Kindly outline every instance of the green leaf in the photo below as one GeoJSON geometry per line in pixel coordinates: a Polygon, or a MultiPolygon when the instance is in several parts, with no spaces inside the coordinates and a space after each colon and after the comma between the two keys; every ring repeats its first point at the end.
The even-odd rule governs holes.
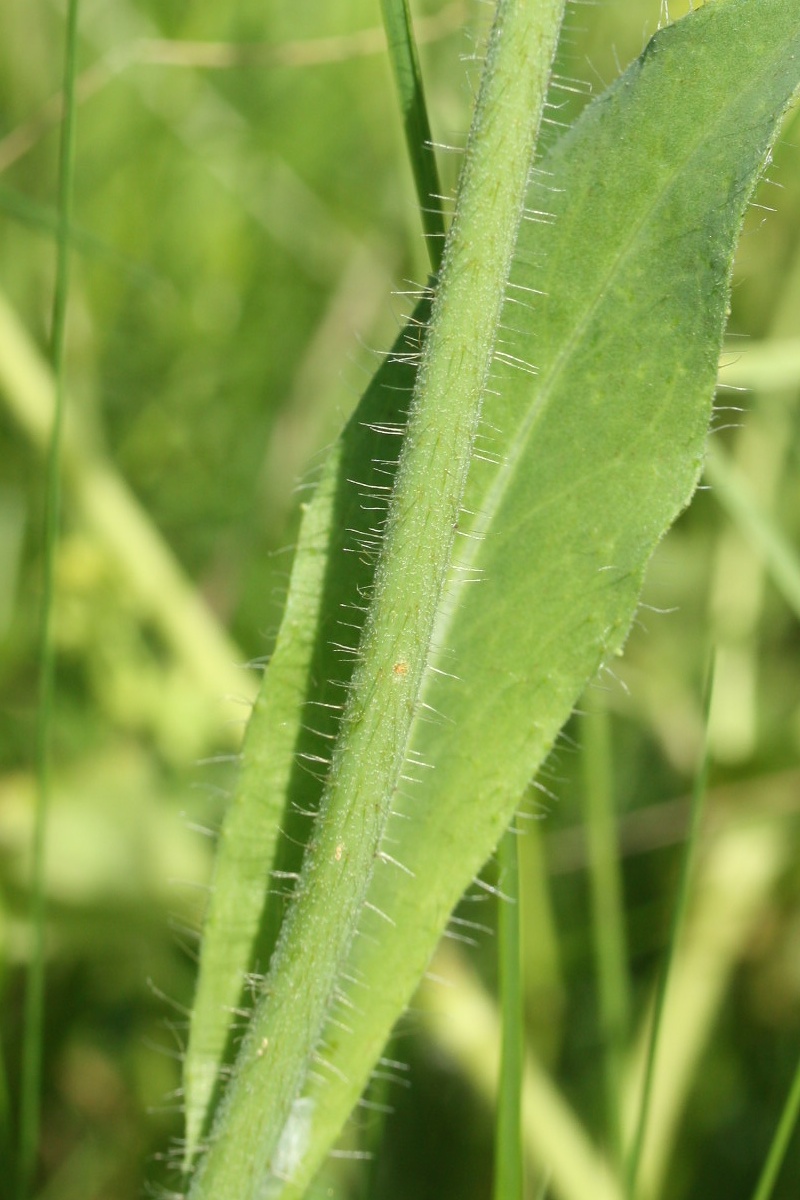
{"type": "Polygon", "coordinates": [[[406,1005],[455,903],[499,838],[529,777],[545,757],[588,679],[622,647],[637,603],[645,566],[663,532],[690,498],[700,472],[726,310],[731,262],[743,214],[779,120],[799,82],[800,4],[769,0],[755,9],[745,0],[709,6],[658,35],[612,89],[591,106],[547,158],[531,205],[554,213],[552,224],[530,224],[522,231],[516,284],[546,293],[511,292],[532,303],[519,311],[507,353],[536,363],[538,374],[501,366],[484,414],[500,466],[477,465],[465,503],[477,516],[457,563],[476,582],[456,583],[435,635],[442,654],[424,695],[431,719],[417,721],[408,767],[421,778],[397,803],[403,814],[388,827],[387,850],[404,868],[377,871],[368,900],[392,925],[369,910],[344,973],[360,981],[346,997],[359,1009],[355,1035],[332,1029],[326,1040],[326,1079],[308,1092],[309,1144],[327,1143],[354,1102],[392,1024],[406,1005]]]}
{"type": "Polygon", "coordinates": [[[370,426],[355,417],[331,453],[303,521],[279,638],[247,728],[236,790],[226,815],[219,840],[184,1073],[187,1129],[186,1161],[195,1154],[220,1081],[220,1065],[232,1056],[232,1014],[252,1007],[251,973],[263,972],[269,962],[320,797],[328,744],[338,732],[343,694],[352,673],[352,657],[340,651],[348,609],[374,579],[374,559],[354,551],[352,530],[363,518],[361,493],[353,484],[373,451],[377,428],[392,428],[397,418],[398,396],[407,396],[413,387],[419,335],[403,333],[362,400],[370,414],[370,426]]]}
{"type": "MultiPolygon", "coordinates": [[[[531,775],[547,755],[586,682],[625,642],[648,559],[664,531],[689,499],[700,472],[726,311],[731,261],[742,217],[779,120],[798,83],[800,0],[727,0],[707,7],[655,37],[636,64],[588,110],[541,163],[530,194],[531,218],[521,232],[505,327],[483,413],[487,460],[472,463],[447,595],[437,607],[433,658],[426,668],[420,704],[413,703],[404,781],[399,784],[353,941],[344,940],[324,1030],[314,1043],[314,1069],[300,1082],[272,1159],[271,1197],[301,1196],[359,1095],[397,1016],[404,1010],[457,900],[496,843],[531,775]]],[[[368,509],[388,494],[403,422],[403,391],[414,362],[386,366],[342,437],[306,514],[294,569],[287,615],[245,751],[243,780],[225,836],[203,976],[218,974],[222,940],[257,928],[267,870],[277,862],[281,880],[298,870],[301,847],[322,786],[308,771],[325,773],[327,734],[334,734],[352,673],[339,621],[361,626],[380,535],[371,533],[368,509]],[[308,822],[301,835],[277,833],[277,800],[286,784],[286,820],[308,822]],[[267,753],[274,792],[248,763],[267,753]],[[246,862],[244,884],[231,863],[246,862]]],[[[288,1016],[282,1039],[272,1044],[255,1024],[244,1045],[252,1081],[294,1053],[288,1016]]],[[[216,1047],[199,1058],[191,1045],[187,1089],[195,1140],[209,1103],[191,1074],[199,1061],[206,1089],[218,1062],[216,1047]]],[[[237,1005],[243,971],[264,963],[281,915],[273,898],[259,949],[228,970],[237,1005]]],[[[293,943],[297,988],[317,986],[312,934],[293,943]]],[[[404,583],[412,600],[423,597],[441,563],[409,558],[404,583]]],[[[201,1003],[192,1036],[219,1026],[221,1013],[201,1003]]],[[[227,1137],[224,1113],[215,1138],[227,1137]]]]}
{"type": "MultiPolygon", "coordinates": [[[[330,729],[299,722],[317,741],[313,753],[279,747],[278,770],[311,765],[316,775],[329,764],[313,836],[288,840],[307,844],[299,879],[277,939],[271,936],[278,923],[267,913],[265,941],[274,945],[266,984],[247,1032],[210,1146],[195,1175],[192,1196],[259,1196],[280,1175],[285,1129],[293,1148],[292,1108],[315,1062],[319,1040],[335,1003],[340,969],[355,937],[399,777],[430,654],[432,633],[443,593],[525,199],[525,194],[565,0],[545,0],[534,6],[514,0],[499,0],[440,278],[404,428],[400,459],[372,464],[379,480],[366,482],[361,468],[347,486],[362,489],[361,507],[370,513],[366,530],[361,512],[354,544],[369,563],[380,552],[367,608],[364,590],[353,591],[353,572],[345,570],[341,585],[351,589],[349,602],[323,610],[336,624],[358,628],[338,635],[331,648],[356,662],[351,678],[334,669],[333,681],[347,685],[332,702],[320,696],[318,677],[291,670],[289,687],[311,683],[309,702],[340,718],[332,758],[328,758],[330,729]],[[418,588],[408,588],[408,577],[423,569],[418,588]]],[[[212,950],[204,965],[187,1060],[187,1161],[193,1154],[215,1084],[212,1076],[221,1044],[220,1019],[242,986],[232,953],[245,948],[257,916],[247,885],[264,888],[262,870],[276,862],[277,828],[266,805],[251,824],[246,817],[262,783],[252,769],[252,741],[249,737],[237,809],[223,835],[227,848],[218,872],[210,919],[212,950]],[[257,836],[265,855],[253,858],[257,836]]],[[[308,815],[310,811],[290,794],[287,814],[308,815]]],[[[269,726],[280,727],[283,704],[279,702],[269,726]]],[[[302,667],[308,666],[308,642],[303,644],[302,667]]],[[[292,656],[293,631],[283,637],[292,656]]],[[[279,866],[280,879],[297,874],[279,866]]]]}
{"type": "Polygon", "coordinates": [[[436,272],[440,271],[445,232],[441,197],[442,189],[436,161],[408,0],[381,0],[389,54],[397,87],[407,145],[432,269],[436,272]]]}

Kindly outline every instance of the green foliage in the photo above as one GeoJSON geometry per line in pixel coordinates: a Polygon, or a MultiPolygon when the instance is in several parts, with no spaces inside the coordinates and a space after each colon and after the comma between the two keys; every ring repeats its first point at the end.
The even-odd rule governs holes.
{"type": "MultiPolygon", "coordinates": [[[[561,15],[561,5],[545,5],[535,14],[503,2],[498,8],[466,156],[457,206],[406,420],[398,421],[397,378],[381,379],[374,390],[392,394],[391,419],[379,427],[370,406],[360,406],[352,422],[396,445],[402,432],[402,449],[396,461],[368,446],[353,461],[353,473],[336,473],[330,525],[333,548],[323,559],[316,540],[311,553],[344,594],[332,608],[325,601],[326,578],[318,579],[324,609],[306,632],[292,613],[288,631],[279,636],[275,659],[287,641],[294,657],[301,642],[318,650],[313,679],[328,680],[322,687],[311,682],[307,658],[299,705],[279,705],[250,737],[261,755],[279,727],[283,744],[275,757],[291,771],[296,764],[298,730],[305,728],[316,741],[313,753],[301,752],[301,765],[331,764],[322,794],[301,806],[288,786],[266,844],[258,848],[251,833],[253,811],[263,823],[264,772],[249,772],[248,786],[233,803],[239,837],[223,831],[223,855],[236,861],[224,885],[215,880],[209,952],[203,975],[239,989],[254,960],[250,944],[238,962],[230,962],[230,929],[242,932],[259,885],[265,898],[265,864],[273,864],[283,815],[319,807],[295,893],[270,961],[269,980],[246,1035],[248,1044],[225,1099],[225,1120],[239,1133],[214,1132],[196,1184],[198,1195],[256,1195],[266,1176],[283,1177],[282,1157],[296,1158],[293,1114],[307,1083],[343,982],[342,972],[362,921],[376,857],[391,860],[385,839],[423,691],[437,616],[441,609],[490,367],[561,15]],[[374,566],[374,577],[356,587],[348,556],[339,553],[342,533],[354,551],[374,566]],[[330,761],[327,732],[314,727],[315,708],[332,710],[339,726],[330,761]],[[344,521],[336,511],[341,491],[356,489],[353,519],[344,521]],[[355,668],[343,679],[328,658],[349,659],[355,668]],[[338,628],[359,629],[359,639],[333,632],[338,628]],[[358,621],[368,595],[372,597],[364,622],[358,621]],[[246,1157],[236,1149],[246,1142],[252,1148],[246,1157]]],[[[218,1025],[231,1004],[208,1011],[201,989],[187,1057],[188,1153],[195,1154],[194,1110],[208,1105],[206,1027],[218,1025]],[[202,1073],[199,1099],[194,1084],[196,1059],[202,1073]]],[[[287,684],[283,662],[273,661],[267,675],[287,684]]],[[[221,1061],[211,1063],[215,1078],[221,1061]]]]}
{"type": "MultiPolygon", "coordinates": [[[[191,1158],[239,1052],[238,1078],[213,1136],[245,1177],[276,1139],[294,1180],[271,1179],[271,1195],[486,1197],[492,1184],[485,1150],[500,1056],[491,948],[479,930],[494,923],[491,883],[469,890],[450,932],[479,941],[474,970],[445,945],[430,968],[458,988],[421,984],[413,1039],[405,1022],[383,1047],[427,966],[453,907],[496,843],[537,768],[560,802],[518,842],[526,1018],[522,1124],[531,1193],[622,1198],[620,1159],[636,1128],[649,999],[670,910],[679,800],[696,767],[704,641],[722,643],[710,722],[711,784],[684,938],[674,949],[638,1178],[640,1196],[751,1193],[780,1186],[796,1095],[793,950],[798,894],[785,812],[797,785],[796,635],[782,598],[795,603],[797,494],[791,471],[796,381],[796,153],[782,150],[780,213],[745,229],[731,327],[778,339],[781,352],[722,359],[766,392],[708,472],[737,529],[703,496],[656,554],[644,597],[659,609],[680,603],[685,617],[647,617],[614,667],[631,689],[591,694],[593,740],[578,757],[557,739],[585,684],[625,641],[650,553],[693,490],[701,468],[738,226],[797,75],[797,4],[722,0],[662,31],[624,76],[583,113],[578,77],[616,76],[611,45],[632,58],[658,5],[622,3],[569,14],[551,97],[569,130],[547,126],[501,322],[488,318],[486,348],[500,334],[475,440],[467,420],[456,449],[442,451],[469,386],[414,408],[443,465],[402,465],[398,496],[421,528],[378,567],[384,510],[404,432],[423,331],[445,319],[423,299],[325,463],[302,517],[283,622],[237,765],[238,728],[222,725],[221,694],[253,694],[238,662],[271,649],[286,561],[268,553],[294,539],[293,481],[351,408],[353,327],[373,346],[391,342],[387,280],[425,277],[398,155],[403,138],[371,0],[334,6],[255,5],[88,8],[83,23],[65,458],[65,519],[57,559],[54,794],[46,866],[48,974],[40,1176],[44,1196],[136,1196],[146,1155],[179,1134],[179,1113],[144,1114],[180,1088],[180,1061],[156,1060],[150,1045],[168,998],[190,1004],[190,968],[171,944],[166,910],[196,928],[204,896],[176,899],[168,879],[207,880],[210,854],[178,814],[221,830],[186,1074],[191,1158]],[[596,1013],[576,809],[582,759],[596,825],[590,852],[602,1006],[596,1013]],[[242,1148],[224,1130],[249,1082],[280,1110],[271,1130],[242,1148]],[[310,1184],[383,1052],[383,1063],[317,1185],[310,1184]],[[346,805],[365,788],[383,802],[338,824],[336,790],[346,805]],[[374,717],[375,772],[352,740],[374,717]],[[353,776],[324,789],[330,746],[353,776]],[[401,606],[415,630],[400,650],[392,637],[401,606]],[[615,871],[612,794],[626,858],[615,871]],[[186,800],[198,776],[219,793],[186,800]],[[259,997],[267,989],[243,1045],[241,1024],[259,997]],[[792,1101],[764,1167],[784,1096],[792,1101]],[[374,590],[367,640],[353,653],[374,590]],[[367,1177],[357,1164],[367,1148],[378,1155],[367,1177]]],[[[18,2],[3,10],[2,285],[12,304],[0,306],[0,567],[5,729],[0,748],[0,975],[4,988],[0,1155],[17,1145],[20,980],[30,959],[27,845],[35,794],[30,775],[41,492],[37,467],[52,421],[53,381],[33,347],[52,289],[54,110],[28,120],[56,86],[64,31],[54,11],[18,2]]],[[[452,143],[469,98],[454,31],[474,16],[461,5],[428,6],[417,27],[435,137],[452,143]]],[[[488,311],[469,280],[448,337],[471,349],[488,311]]],[[[400,78],[407,132],[424,118],[412,46],[400,78]]],[[[216,1196],[249,1193],[224,1158],[216,1196]]],[[[503,257],[483,250],[495,291],[504,289],[503,257]]],[[[175,1157],[148,1173],[175,1189],[175,1157]]],[[[459,159],[442,155],[438,166],[449,190],[459,159]]],[[[498,233],[515,238],[513,218],[497,213],[498,233]]]]}
{"type": "MultiPolygon", "coordinates": [[[[783,6],[760,15],[755,58],[749,11],[733,3],[662,33],[609,94],[587,110],[542,163],[528,197],[533,219],[520,234],[511,289],[527,300],[504,337],[482,412],[496,469],[474,462],[459,515],[462,444],[474,457],[469,381],[462,396],[454,364],[486,357],[479,345],[457,350],[443,323],[453,309],[474,343],[494,308],[463,265],[457,271],[482,295],[479,307],[466,319],[448,286],[462,231],[459,206],[420,367],[424,387],[441,341],[447,381],[428,412],[423,391],[414,392],[407,431],[397,411],[403,384],[388,365],[356,412],[339,456],[333,454],[301,535],[286,624],[264,684],[265,717],[249,735],[259,757],[267,745],[289,775],[297,759],[331,770],[321,794],[287,785],[283,811],[257,843],[253,836],[275,806],[263,772],[248,770],[223,838],[201,979],[210,978],[211,1011],[202,985],[186,1062],[190,1154],[223,1057],[211,1062],[205,1046],[223,1048],[226,1012],[242,1001],[236,992],[220,1004],[219,987],[234,988],[266,955],[261,944],[235,962],[232,930],[244,941],[253,893],[260,913],[256,876],[266,861],[298,884],[193,1195],[254,1194],[268,1177],[271,1195],[301,1195],[355,1100],[394,1023],[408,1001],[455,903],[496,843],[532,771],[542,762],[587,680],[623,643],[639,596],[644,566],[664,528],[687,501],[699,475],[726,309],[727,284],[736,233],[780,116],[796,85],[792,17],[783,6]],[[275,857],[282,823],[319,809],[313,832],[292,836],[310,846],[291,871],[275,857]],[[466,549],[449,552],[436,527],[436,513],[466,534],[466,549]],[[321,606],[305,629],[292,607],[293,595],[321,606]],[[389,503],[393,455],[380,447],[406,430],[389,503]],[[376,565],[375,580],[350,570],[347,549],[376,565]],[[334,716],[321,730],[314,718],[320,706],[334,716]],[[463,422],[467,442],[445,440],[463,422]],[[746,44],[750,83],[740,86],[746,44]],[[454,571],[442,597],[442,565],[454,571]],[[335,633],[337,627],[360,630],[361,639],[335,633]],[[348,513],[342,496],[356,488],[348,513]]],[[[505,172],[491,159],[484,190],[492,197],[505,172]]],[[[474,233],[464,240],[474,264],[480,242],[474,233]]],[[[479,106],[471,146],[483,136],[479,106]]]]}

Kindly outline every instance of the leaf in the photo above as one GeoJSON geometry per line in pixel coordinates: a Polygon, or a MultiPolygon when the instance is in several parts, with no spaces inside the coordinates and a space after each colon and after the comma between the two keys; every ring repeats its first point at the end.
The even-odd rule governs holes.
{"type": "MultiPolygon", "coordinates": [[[[350,481],[359,479],[362,466],[369,463],[377,434],[354,416],[329,458],[302,524],[285,611],[275,649],[247,728],[236,790],[223,824],[218,847],[184,1074],[187,1129],[186,1161],[195,1154],[219,1085],[221,1064],[232,1057],[231,1015],[253,1004],[249,974],[263,972],[268,964],[320,798],[325,764],[319,761],[338,730],[343,693],[352,673],[352,657],[340,650],[347,610],[372,583],[375,561],[354,547],[351,530],[362,521],[362,493],[350,481]]],[[[400,335],[395,351],[376,375],[362,401],[375,427],[390,428],[397,419],[398,398],[410,394],[416,374],[411,362],[420,345],[414,331],[400,335]]]]}
{"type": "Polygon", "coordinates": [[[380,0],[387,37],[388,53],[395,78],[410,162],[420,205],[420,216],[425,231],[426,245],[434,273],[439,273],[445,234],[445,226],[441,202],[442,186],[438,171],[408,0],[380,0]]]}
{"type": "MultiPolygon", "coordinates": [[[[369,592],[353,591],[352,572],[344,572],[350,602],[325,611],[344,629],[330,648],[356,664],[333,702],[322,701],[334,731],[309,725],[309,711],[299,726],[317,740],[316,752],[302,753],[279,738],[277,770],[286,774],[297,763],[325,776],[313,835],[298,840],[305,848],[300,874],[279,867],[279,878],[299,878],[269,962],[269,975],[251,1019],[211,1142],[194,1178],[192,1196],[261,1195],[281,1159],[282,1129],[291,1127],[292,1106],[312,1067],[321,1033],[335,999],[339,970],[355,936],[403,760],[430,649],[430,641],[447,574],[483,396],[489,374],[565,0],[545,0],[534,6],[514,0],[498,0],[450,233],[406,421],[392,431],[404,430],[399,460],[374,464],[377,481],[366,484],[360,469],[355,479],[371,524],[355,534],[355,547],[368,563],[378,559],[369,592]],[[425,565],[423,585],[409,590],[406,577],[425,565]]],[[[223,835],[227,849],[218,872],[210,918],[211,948],[203,967],[187,1059],[187,1162],[193,1156],[215,1084],[214,1072],[225,1038],[219,1022],[238,993],[247,958],[234,967],[254,928],[257,913],[251,897],[266,881],[257,868],[276,862],[277,826],[258,811],[248,824],[249,801],[261,787],[252,762],[259,749],[249,736],[243,769],[243,788],[223,835]]],[[[301,670],[278,676],[277,689],[311,683],[308,702],[320,708],[319,679],[307,677],[310,642],[303,642],[301,670]]],[[[290,794],[286,814],[312,815],[290,794]]],[[[274,904],[267,914],[265,940],[272,941],[274,904]]],[[[270,724],[281,728],[280,698],[270,724]]],[[[292,659],[292,629],[283,640],[292,659]]],[[[338,564],[330,573],[334,581],[342,575],[338,564]]],[[[263,708],[270,708],[269,686],[263,708]]]]}
{"type": "MultiPolygon", "coordinates": [[[[360,922],[359,933],[338,973],[338,1000],[317,1051],[317,1069],[300,1091],[282,1134],[270,1196],[300,1196],[325,1156],[425,967],[452,908],[499,838],[531,774],[546,756],[586,682],[625,642],[648,557],[697,484],[701,466],[726,309],[733,250],[745,207],[782,114],[798,83],[800,0],[728,0],[705,8],[657,35],[637,62],[587,111],[544,160],[531,192],[531,207],[553,215],[523,226],[513,281],[505,337],[483,416],[493,461],[472,464],[453,577],[434,632],[437,654],[428,672],[407,758],[407,773],[420,777],[398,794],[360,922]]],[[[306,703],[340,705],[349,670],[325,644],[346,603],[364,607],[364,575],[346,600],[347,575],[340,515],[355,502],[347,477],[362,480],[362,499],[389,485],[397,420],[389,365],[349,425],[306,516],[292,581],[289,614],[265,688],[285,687],[298,707],[279,707],[285,768],[310,722],[306,703]],[[290,618],[294,601],[320,613],[315,636],[290,618]],[[361,473],[341,475],[348,454],[361,473]],[[321,582],[321,599],[302,601],[321,582]]],[[[297,759],[288,793],[290,811],[312,787],[293,790],[302,770],[297,759]]],[[[424,563],[407,587],[424,587],[424,563]]]]}

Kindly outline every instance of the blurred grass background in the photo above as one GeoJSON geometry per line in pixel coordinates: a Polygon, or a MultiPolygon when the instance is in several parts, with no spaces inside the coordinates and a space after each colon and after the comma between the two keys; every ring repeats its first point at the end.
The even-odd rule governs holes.
{"type": "MultiPolygon", "coordinates": [[[[125,1200],[166,1179],[162,1158],[180,1128],[180,1053],[213,840],[197,830],[217,827],[249,698],[276,629],[302,494],[297,493],[349,411],[408,305],[392,294],[426,278],[426,260],[375,0],[205,3],[82,0],[74,259],[68,330],[69,427],[63,531],[56,561],[58,685],[53,737],[54,792],[48,838],[44,1110],[37,1196],[49,1200],[125,1200]]],[[[658,552],[627,652],[600,694],[610,714],[613,782],[623,860],[633,1019],[642,1020],[669,925],[672,886],[702,734],[702,681],[709,644],[718,646],[717,684],[710,722],[711,782],[687,949],[676,968],[674,1029],[665,1027],[665,1113],[644,1179],[652,1197],[749,1197],[800,1052],[800,873],[797,862],[800,791],[800,645],[797,598],[764,565],[764,546],[704,490],[658,552]]],[[[58,103],[64,6],[39,0],[6,0],[0,11],[0,980],[2,992],[0,1163],[13,1160],[24,972],[31,944],[28,911],[46,438],[50,385],[43,359],[53,286],[58,103]]],[[[787,542],[790,574],[800,531],[798,419],[800,304],[800,125],[789,122],[757,201],[739,249],[724,383],[746,378],[748,392],[721,392],[718,438],[758,506],[787,542]],[[747,378],[747,340],[766,343],[747,378]],[[776,384],[769,368],[789,363],[776,384]]],[[[522,848],[527,1014],[532,1053],[552,1072],[593,1138],[604,1142],[603,1068],[583,819],[582,719],[576,716],[542,780],[522,848]]],[[[413,1018],[403,1024],[390,1055],[407,1063],[411,1088],[392,1088],[382,1147],[372,1167],[334,1159],[319,1194],[375,1200],[488,1197],[491,1181],[491,1112],[476,1071],[413,1018]]],[[[435,138],[463,145],[487,8],[476,0],[414,2],[435,138]]],[[[560,70],[577,83],[554,118],[565,121],[638,53],[661,17],[659,0],[614,0],[572,10],[560,70]]],[[[492,986],[494,941],[482,935],[467,968],[492,986]]],[[[795,1197],[800,1147],[793,1148],[775,1196],[795,1197]]],[[[363,1114],[349,1137],[361,1146],[378,1134],[363,1114]]],[[[455,183],[459,156],[440,157],[447,190],[455,183]]],[[[0,1199],[11,1195],[9,1173],[0,1169],[0,1199]]]]}

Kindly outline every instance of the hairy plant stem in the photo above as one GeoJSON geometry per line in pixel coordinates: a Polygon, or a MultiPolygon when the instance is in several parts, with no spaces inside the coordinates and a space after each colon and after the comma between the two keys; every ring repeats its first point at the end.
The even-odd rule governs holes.
{"type": "Polygon", "coordinates": [[[456,212],[447,243],[437,295],[411,407],[370,608],[313,839],[308,848],[301,878],[278,942],[264,990],[243,1043],[232,1081],[190,1191],[192,1200],[245,1200],[272,1195],[272,1186],[286,1196],[305,1149],[309,1118],[301,1094],[311,1071],[324,1070],[323,1032],[335,1002],[341,967],[355,934],[398,782],[428,660],[433,627],[447,578],[457,523],[491,363],[537,135],[563,11],[563,0],[499,0],[463,169],[456,212]]]}

